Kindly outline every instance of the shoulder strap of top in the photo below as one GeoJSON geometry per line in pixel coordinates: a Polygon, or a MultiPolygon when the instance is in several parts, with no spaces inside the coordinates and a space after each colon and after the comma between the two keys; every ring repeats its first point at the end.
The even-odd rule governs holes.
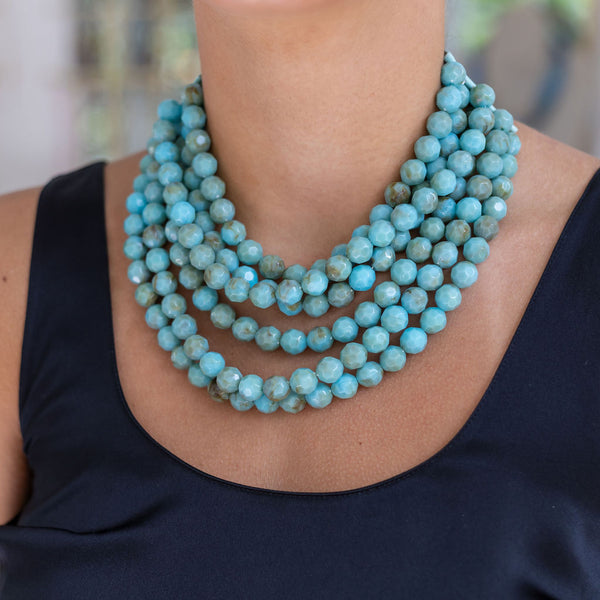
{"type": "Polygon", "coordinates": [[[106,315],[106,269],[107,253],[104,208],[104,161],[98,161],[54,178],[43,187],[38,200],[32,250],[20,373],[19,403],[22,429],[26,448],[28,427],[32,418],[48,409],[47,398],[61,399],[60,389],[65,383],[66,376],[72,379],[87,374],[82,365],[98,363],[97,348],[105,348],[108,323],[102,321],[106,315]]]}

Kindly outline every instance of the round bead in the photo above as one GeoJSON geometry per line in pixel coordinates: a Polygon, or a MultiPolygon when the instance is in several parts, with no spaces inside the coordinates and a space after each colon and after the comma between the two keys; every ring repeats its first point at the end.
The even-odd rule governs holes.
{"type": "Polygon", "coordinates": [[[480,237],[488,241],[492,240],[499,232],[499,227],[496,219],[487,215],[482,215],[473,223],[473,231],[475,236],[480,237]]]}
{"type": "Polygon", "coordinates": [[[282,376],[272,376],[264,381],[263,388],[263,392],[266,397],[272,401],[275,402],[279,401],[286,397],[290,389],[288,380],[282,376]]]}
{"type": "Polygon", "coordinates": [[[262,257],[262,246],[256,241],[246,239],[237,246],[237,254],[240,261],[246,265],[253,265],[258,263],[262,257]]]}
{"type": "Polygon", "coordinates": [[[285,279],[278,284],[276,291],[276,298],[285,304],[294,304],[300,301],[303,297],[302,286],[297,281],[285,279]]]}
{"type": "Polygon", "coordinates": [[[364,387],[373,387],[379,384],[383,377],[383,370],[379,363],[368,361],[364,366],[357,370],[356,377],[358,383],[364,387]]]}
{"type": "Polygon", "coordinates": [[[391,215],[391,222],[398,231],[408,231],[416,227],[419,217],[417,209],[411,204],[401,204],[395,207],[391,215]]]}
{"type": "Polygon", "coordinates": [[[425,163],[423,161],[416,159],[410,159],[403,164],[400,170],[401,179],[403,183],[410,186],[422,183],[425,179],[427,171],[425,163]]]}
{"type": "Polygon", "coordinates": [[[202,286],[194,291],[192,298],[193,303],[199,310],[206,311],[210,311],[218,302],[218,293],[214,290],[205,286],[202,286]]]}
{"type": "Polygon", "coordinates": [[[204,280],[207,286],[216,290],[223,289],[230,278],[230,272],[224,265],[216,262],[207,266],[204,271],[204,280]]]}
{"type": "Polygon", "coordinates": [[[366,301],[359,304],[356,308],[354,314],[354,322],[360,327],[370,327],[378,323],[381,315],[382,310],[375,302],[366,301]]]}
{"type": "MultiPolygon", "coordinates": [[[[427,187],[423,187],[415,192],[411,200],[411,204],[420,212],[424,214],[432,213],[437,208],[438,202],[438,195],[434,189],[427,187]]],[[[391,227],[394,235],[395,233],[394,228],[391,223],[387,222],[387,225],[391,227]]],[[[392,235],[388,243],[392,241],[394,236],[392,235]]]]}
{"type": "Polygon", "coordinates": [[[437,307],[429,307],[421,314],[420,321],[420,327],[428,334],[432,334],[437,333],[444,329],[447,321],[445,313],[443,310],[437,307]]]}
{"type": "Polygon", "coordinates": [[[396,372],[402,369],[406,362],[406,354],[404,350],[397,346],[388,346],[380,356],[379,362],[385,372],[396,372]]]}
{"type": "Polygon", "coordinates": [[[238,390],[239,384],[242,378],[241,372],[236,367],[229,367],[225,366],[218,374],[216,380],[219,387],[227,393],[232,393],[238,390]]]}
{"type": "Polygon", "coordinates": [[[259,282],[250,289],[249,294],[249,299],[256,307],[265,309],[276,303],[276,296],[275,289],[264,280],[259,282]]]}
{"type": "Polygon", "coordinates": [[[366,237],[358,236],[350,239],[347,245],[346,252],[347,258],[355,264],[359,264],[366,263],[372,257],[373,249],[373,243],[366,237]]]}
{"type": "Polygon", "coordinates": [[[475,237],[468,240],[464,245],[463,250],[463,254],[466,259],[473,263],[478,264],[484,261],[489,255],[489,246],[485,239],[479,237],[475,237]]]}
{"type": "Polygon", "coordinates": [[[303,410],[306,405],[306,401],[304,396],[297,394],[293,392],[289,392],[285,398],[279,402],[280,407],[284,410],[289,413],[296,414],[302,410],[303,410]]]}
{"type": "MultiPolygon", "coordinates": [[[[374,247],[387,247],[394,239],[396,231],[390,220],[377,220],[371,224],[368,237],[374,247]]],[[[437,197],[436,202],[437,204],[437,197]]]]}
{"type": "Polygon", "coordinates": [[[234,392],[229,395],[229,401],[232,407],[238,411],[243,412],[249,410],[254,406],[254,402],[243,399],[239,393],[240,392],[234,392]]]}
{"type": "Polygon", "coordinates": [[[170,263],[169,255],[165,249],[161,248],[152,248],[146,253],[145,262],[148,270],[155,273],[166,270],[170,263]]]}
{"type": "Polygon", "coordinates": [[[197,324],[194,318],[186,314],[176,316],[171,325],[173,334],[183,340],[197,333],[197,324]]]}
{"type": "Polygon", "coordinates": [[[428,117],[426,125],[427,131],[433,136],[439,139],[444,138],[450,134],[452,130],[452,119],[448,113],[444,111],[438,111],[433,113],[428,117]]]}
{"type": "Polygon", "coordinates": [[[319,361],[316,370],[316,374],[319,380],[327,384],[335,383],[344,373],[344,365],[340,360],[334,357],[325,357],[319,361]]]}
{"type": "Polygon", "coordinates": [[[220,353],[211,351],[203,355],[199,361],[199,365],[203,373],[208,377],[215,378],[224,367],[225,369],[225,361],[223,357],[220,353]]]}
{"type": "Polygon", "coordinates": [[[417,274],[417,283],[419,287],[426,291],[432,291],[437,289],[443,284],[444,278],[444,274],[442,268],[436,264],[427,264],[420,268],[417,274]]]}
{"type": "Polygon", "coordinates": [[[172,332],[171,326],[165,326],[158,331],[157,336],[158,343],[160,347],[167,351],[171,351],[175,349],[180,343],[180,339],[172,332]]]}
{"type": "Polygon", "coordinates": [[[426,261],[431,256],[432,246],[431,241],[424,237],[419,236],[412,239],[408,244],[406,250],[406,254],[409,259],[416,263],[420,263],[426,261]]]}
{"type": "Polygon", "coordinates": [[[257,323],[253,318],[246,316],[235,319],[232,325],[232,333],[235,338],[242,341],[252,341],[254,338],[259,328],[257,323]]]}
{"type": "Polygon", "coordinates": [[[431,180],[431,186],[439,196],[446,196],[452,193],[456,186],[456,174],[452,171],[448,169],[443,169],[434,174],[431,180]]]}
{"type": "Polygon", "coordinates": [[[496,196],[492,196],[483,202],[483,214],[491,216],[498,221],[505,217],[507,212],[506,202],[503,199],[496,196]]]}
{"type": "Polygon", "coordinates": [[[234,277],[228,280],[224,288],[225,295],[232,302],[239,303],[249,299],[250,284],[245,279],[238,277],[234,277]]]}
{"type": "Polygon", "coordinates": [[[464,150],[457,150],[448,157],[447,164],[448,169],[452,170],[458,177],[465,177],[471,174],[475,166],[475,160],[472,154],[464,150]]]}
{"type": "Polygon", "coordinates": [[[313,351],[321,353],[332,347],[333,339],[330,329],[324,326],[320,326],[312,329],[308,334],[306,338],[308,347],[313,351]]]}
{"type": "Polygon", "coordinates": [[[345,306],[351,303],[354,298],[354,291],[348,284],[341,282],[332,284],[329,290],[327,296],[330,305],[337,308],[345,306]]]}
{"type": "Polygon", "coordinates": [[[395,260],[395,254],[394,249],[390,246],[382,248],[377,248],[374,250],[373,257],[371,261],[371,265],[374,270],[379,272],[388,271],[391,267],[395,260]]]}
{"type": "Polygon", "coordinates": [[[446,226],[446,240],[457,246],[464,244],[471,236],[471,229],[469,225],[466,221],[460,219],[456,219],[449,222],[446,226]]]}
{"type": "Polygon", "coordinates": [[[285,265],[283,259],[276,255],[266,255],[261,258],[259,262],[259,271],[265,278],[272,279],[277,279],[281,277],[285,269],[285,265]]]}
{"type": "Polygon", "coordinates": [[[427,292],[421,288],[416,286],[414,286],[406,289],[403,293],[401,299],[401,306],[410,314],[417,314],[422,312],[425,308],[428,302],[427,292]]]}
{"type": "Polygon", "coordinates": [[[200,177],[204,179],[215,174],[217,170],[217,162],[215,157],[211,154],[207,152],[200,152],[195,155],[192,161],[191,166],[195,173],[200,177]]]}
{"type": "Polygon", "coordinates": [[[467,194],[481,200],[487,199],[493,193],[493,186],[490,179],[482,175],[475,175],[470,178],[467,183],[467,194]]]}
{"type": "Polygon", "coordinates": [[[373,207],[370,212],[369,217],[369,222],[371,225],[378,221],[388,221],[393,208],[386,204],[378,204],[373,207]]]}
{"type": "Polygon", "coordinates": [[[349,277],[352,270],[352,262],[345,256],[338,255],[330,257],[327,261],[325,272],[329,280],[336,282],[345,281],[349,277]]]}
{"type": "Polygon", "coordinates": [[[385,328],[378,326],[374,326],[366,329],[362,337],[362,342],[367,352],[376,353],[381,353],[389,344],[389,333],[385,328]]]}
{"type": "Polygon", "coordinates": [[[386,281],[376,286],[374,293],[374,300],[380,307],[384,308],[398,303],[401,294],[399,286],[394,281],[386,281]]]}
{"type": "Polygon", "coordinates": [[[295,393],[304,395],[312,393],[316,389],[318,382],[317,376],[315,374],[311,369],[305,368],[297,368],[292,374],[289,381],[290,387],[295,393]]]}
{"type": "Polygon", "coordinates": [[[410,200],[411,192],[409,185],[403,182],[395,182],[388,185],[385,191],[384,196],[386,204],[393,208],[400,204],[406,203],[410,200]]]}
{"type": "Polygon", "coordinates": [[[451,279],[454,284],[461,289],[469,287],[478,279],[478,271],[476,265],[469,261],[460,261],[451,269],[451,279]]]}
{"type": "Polygon", "coordinates": [[[309,394],[305,395],[305,399],[308,404],[314,408],[323,408],[327,406],[331,403],[333,396],[332,392],[330,387],[320,382],[316,387],[314,391],[309,394]]]}
{"type": "Polygon", "coordinates": [[[183,347],[186,354],[190,359],[198,361],[205,354],[209,351],[209,345],[207,340],[203,336],[196,334],[192,334],[186,338],[183,347]]]}
{"type": "Polygon", "coordinates": [[[331,391],[333,395],[339,398],[346,399],[352,398],[356,393],[358,389],[358,382],[355,376],[348,373],[344,373],[341,378],[336,381],[331,387],[331,391]]]}
{"type": "Polygon", "coordinates": [[[360,291],[365,291],[371,289],[376,279],[376,274],[372,267],[361,264],[353,268],[349,278],[349,285],[353,290],[360,291]]]}
{"type": "Polygon", "coordinates": [[[188,380],[194,385],[198,387],[207,387],[211,381],[211,378],[207,377],[203,372],[198,365],[192,364],[188,370],[188,380]]]}
{"type": "Polygon", "coordinates": [[[227,304],[219,303],[210,311],[210,319],[214,326],[220,329],[227,329],[231,327],[236,319],[236,315],[234,309],[227,304]]]}
{"type": "Polygon", "coordinates": [[[358,333],[358,325],[352,318],[345,316],[337,319],[332,326],[332,337],[337,341],[345,343],[354,341],[358,333]]]}
{"type": "Polygon", "coordinates": [[[268,414],[275,412],[279,407],[279,402],[271,400],[267,396],[263,394],[260,398],[255,401],[254,405],[261,413],[268,414]]]}
{"type": "Polygon", "coordinates": [[[401,306],[395,305],[387,307],[383,312],[380,321],[382,326],[390,333],[397,333],[406,328],[408,324],[409,318],[407,310],[401,306]]]}
{"type": "Polygon", "coordinates": [[[435,291],[435,302],[439,308],[445,311],[452,311],[460,305],[462,298],[460,290],[455,284],[445,284],[435,291]]]}
{"type": "Polygon", "coordinates": [[[426,163],[428,163],[439,157],[441,147],[438,138],[432,135],[423,136],[416,141],[414,145],[414,150],[416,158],[426,163]]]}
{"type": "Polygon", "coordinates": [[[170,293],[163,298],[161,304],[161,308],[166,316],[172,319],[185,313],[187,306],[186,300],[182,295],[175,293],[170,293]]]}
{"type": "Polygon", "coordinates": [[[307,346],[306,336],[302,331],[295,329],[290,329],[283,333],[280,339],[280,347],[290,354],[295,355],[304,352],[307,346]]]}
{"type": "Polygon", "coordinates": [[[474,107],[478,107],[482,106],[487,107],[491,106],[495,101],[495,93],[492,87],[484,83],[479,83],[470,92],[470,102],[474,107]]]}
{"type": "Polygon", "coordinates": [[[456,207],[456,217],[470,223],[474,222],[481,216],[482,210],[481,202],[476,198],[466,196],[459,201],[458,200],[456,207]]]}
{"type": "Polygon", "coordinates": [[[189,223],[179,227],[177,234],[177,240],[184,248],[191,249],[200,244],[204,238],[204,233],[201,227],[194,223],[189,223]]]}
{"type": "Polygon", "coordinates": [[[490,108],[486,107],[473,108],[468,117],[468,123],[470,128],[479,130],[487,136],[492,129],[495,121],[494,114],[490,108]]]}
{"type": "Polygon", "coordinates": [[[486,139],[482,131],[475,129],[467,129],[460,137],[460,148],[465,151],[475,156],[480,154],[485,149],[486,139]]]}
{"type": "Polygon", "coordinates": [[[255,335],[255,342],[263,351],[273,351],[280,347],[281,332],[276,328],[272,326],[267,326],[259,329],[255,335]]]}
{"type": "Polygon", "coordinates": [[[302,307],[305,312],[310,316],[315,318],[322,316],[328,312],[330,306],[326,295],[320,295],[318,296],[306,296],[302,303],[302,307]]]}
{"type": "Polygon", "coordinates": [[[196,269],[203,270],[215,263],[216,258],[216,254],[212,247],[204,243],[202,243],[189,250],[189,261],[196,269]]]}
{"type": "Polygon", "coordinates": [[[149,307],[148,308],[145,314],[145,318],[146,322],[151,328],[155,329],[159,329],[169,324],[168,318],[164,314],[160,306],[155,304],[149,307]]]}
{"type": "Polygon", "coordinates": [[[400,335],[400,346],[406,353],[415,354],[423,351],[427,344],[427,334],[421,327],[409,327],[400,335]]]}
{"type": "Polygon", "coordinates": [[[415,281],[417,274],[417,267],[415,261],[408,259],[400,259],[392,265],[390,272],[391,279],[397,284],[401,286],[405,285],[409,285],[415,281]]]}
{"type": "Polygon", "coordinates": [[[145,282],[137,286],[135,293],[135,299],[137,303],[143,307],[147,308],[152,305],[158,300],[158,296],[153,287],[151,283],[145,282]]]}
{"type": "Polygon", "coordinates": [[[135,284],[139,284],[149,280],[150,278],[150,271],[146,265],[145,261],[139,260],[134,260],[128,267],[127,274],[128,278],[131,282],[135,284]]]}
{"type": "Polygon", "coordinates": [[[263,382],[262,378],[255,374],[251,374],[242,377],[239,382],[237,393],[244,400],[248,402],[255,402],[263,393],[262,389],[263,387],[263,382]]]}
{"type": "Polygon", "coordinates": [[[436,96],[436,104],[439,109],[449,113],[453,113],[461,107],[462,101],[462,95],[456,86],[452,85],[448,85],[439,90],[436,96]]]}
{"type": "Polygon", "coordinates": [[[355,342],[351,342],[346,344],[340,353],[340,359],[345,368],[353,370],[362,367],[367,360],[367,350],[363,345],[355,342]]]}
{"type": "Polygon", "coordinates": [[[303,277],[300,291],[312,296],[320,296],[327,290],[329,282],[327,275],[322,271],[314,269],[310,269],[303,277]]]}

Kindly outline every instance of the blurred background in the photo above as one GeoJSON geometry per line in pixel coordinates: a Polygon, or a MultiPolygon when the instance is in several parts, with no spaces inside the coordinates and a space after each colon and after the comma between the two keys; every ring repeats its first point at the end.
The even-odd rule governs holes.
{"type": "MultiPolygon", "coordinates": [[[[145,148],[159,101],[169,97],[178,97],[182,85],[193,80],[200,71],[190,0],[0,0],[0,193],[44,183],[54,175],[98,159],[113,159],[145,148]]],[[[600,0],[447,0],[447,48],[466,66],[473,80],[489,82],[496,90],[498,106],[507,107],[516,117],[551,136],[600,157],[600,0]]]]}

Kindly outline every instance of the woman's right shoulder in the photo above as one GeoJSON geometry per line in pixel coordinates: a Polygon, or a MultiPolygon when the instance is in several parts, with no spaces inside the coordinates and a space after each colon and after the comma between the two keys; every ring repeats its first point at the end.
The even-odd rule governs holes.
{"type": "Polygon", "coordinates": [[[31,256],[38,201],[42,186],[15,191],[0,196],[0,288],[3,301],[0,313],[0,524],[6,523],[18,513],[25,500],[29,490],[29,472],[24,453],[19,420],[19,378],[31,256]]]}

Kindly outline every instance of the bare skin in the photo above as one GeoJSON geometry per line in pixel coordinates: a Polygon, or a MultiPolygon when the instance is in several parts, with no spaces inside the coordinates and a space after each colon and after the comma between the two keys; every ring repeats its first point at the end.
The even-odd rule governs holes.
{"type": "MultiPolygon", "coordinates": [[[[169,356],[157,346],[154,332],[147,327],[126,276],[127,259],[122,255],[124,200],[138,171],[139,154],[111,163],[106,170],[106,220],[113,319],[119,376],[128,403],[138,421],[157,441],[186,462],[206,472],[242,484],[280,490],[321,492],[352,489],[380,481],[419,465],[445,446],[463,426],[489,386],[568,218],[600,161],[519,123],[523,145],[508,214],[492,244],[491,257],[481,266],[478,283],[463,294],[463,304],[450,315],[446,331],[431,338],[424,353],[410,357],[405,368],[373,389],[362,389],[352,401],[336,400],[322,412],[308,408],[297,415],[238,413],[226,404],[217,404],[171,366],[169,356]]],[[[421,134],[439,72],[439,49],[443,47],[443,8],[440,3],[422,3],[420,19],[391,8],[378,19],[373,11],[364,13],[363,27],[347,35],[357,13],[347,12],[348,20],[327,21],[328,9],[337,2],[293,0],[298,12],[271,9],[276,0],[257,1],[265,20],[240,0],[196,2],[211,135],[229,193],[254,239],[260,240],[267,252],[278,252],[290,263],[309,264],[346,238],[349,230],[365,220],[369,207],[378,202],[386,182],[396,179],[398,164],[410,156],[413,140],[421,134]],[[395,36],[372,36],[395,18],[403,33],[398,70],[416,96],[406,100],[393,76],[383,76],[395,36]],[[416,45],[424,17],[433,40],[431,54],[416,45]],[[325,43],[332,45],[329,63],[319,59],[325,43]],[[358,84],[351,65],[356,63],[365,83],[358,84]],[[286,18],[297,18],[296,30],[286,29],[286,18]],[[308,26],[319,15],[322,29],[308,26]],[[312,56],[303,64],[301,47],[312,56]],[[238,89],[231,97],[229,85],[238,89]]],[[[5,300],[0,320],[0,524],[9,521],[26,501],[30,483],[18,422],[18,383],[31,245],[38,188],[0,198],[0,285],[5,300]]],[[[214,347],[243,372],[290,374],[299,364],[314,365],[309,359],[248,351],[249,346],[212,327],[202,315],[193,313],[214,347]]],[[[288,318],[243,305],[239,312],[284,328],[293,326],[288,318]]],[[[304,331],[315,325],[309,318],[292,323],[304,331]]],[[[346,310],[326,315],[319,323],[329,324],[346,310]]],[[[348,11],[365,9],[362,2],[346,2],[348,11]]]]}

